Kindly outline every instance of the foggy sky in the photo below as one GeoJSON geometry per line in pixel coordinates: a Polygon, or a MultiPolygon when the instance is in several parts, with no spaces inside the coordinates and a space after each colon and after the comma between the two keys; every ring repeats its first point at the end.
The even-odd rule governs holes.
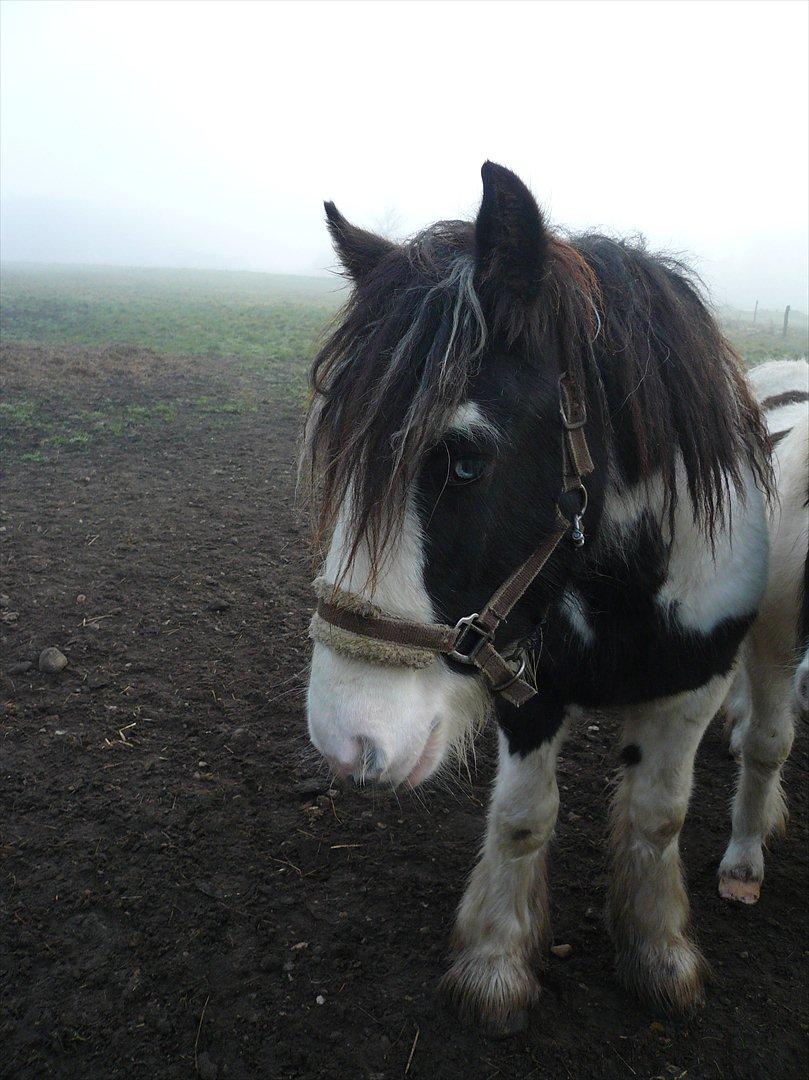
{"type": "Polygon", "coordinates": [[[720,301],[807,310],[809,99],[807,69],[808,7],[804,2],[630,3],[399,3],[84,2],[7,0],[2,4],[2,255],[3,259],[322,273],[335,265],[322,222],[322,199],[331,197],[351,220],[404,235],[438,218],[471,217],[480,198],[480,165],[487,157],[513,168],[529,183],[553,222],[575,229],[596,226],[623,234],[643,231],[652,246],[689,254],[720,301]]]}

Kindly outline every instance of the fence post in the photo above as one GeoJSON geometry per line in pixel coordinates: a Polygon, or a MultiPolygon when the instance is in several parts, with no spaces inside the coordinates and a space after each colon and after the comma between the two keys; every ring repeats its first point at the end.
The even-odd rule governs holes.
{"type": "Polygon", "coordinates": [[[790,305],[787,305],[785,309],[783,323],[782,336],[785,338],[787,335],[788,326],[790,310],[790,305]]]}
{"type": "Polygon", "coordinates": [[[755,324],[757,320],[758,300],[756,300],[752,323],[755,324]]]}

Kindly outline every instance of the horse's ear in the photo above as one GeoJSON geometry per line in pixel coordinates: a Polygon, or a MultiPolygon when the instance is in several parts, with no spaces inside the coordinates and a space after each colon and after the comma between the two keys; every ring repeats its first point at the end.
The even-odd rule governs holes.
{"type": "Polygon", "coordinates": [[[541,286],[542,274],[547,248],[547,233],[537,202],[528,188],[513,172],[488,160],[482,167],[483,197],[475,225],[476,262],[477,276],[481,284],[498,292],[506,291],[518,300],[529,303],[537,298],[541,286]]]}
{"type": "Polygon", "coordinates": [[[324,204],[329,231],[332,237],[336,251],[345,269],[355,282],[360,282],[379,262],[382,258],[394,249],[396,245],[385,238],[358,228],[348,222],[338,210],[333,202],[327,200],[324,204]]]}

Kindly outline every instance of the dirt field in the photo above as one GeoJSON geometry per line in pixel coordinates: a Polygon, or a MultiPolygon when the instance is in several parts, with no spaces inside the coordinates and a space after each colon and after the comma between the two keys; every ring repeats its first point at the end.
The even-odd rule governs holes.
{"type": "Polygon", "coordinates": [[[602,921],[606,784],[614,764],[613,735],[606,724],[576,732],[561,757],[562,810],[551,862],[556,941],[574,946],[569,960],[551,960],[528,1032],[500,1042],[461,1027],[435,996],[454,912],[479,841],[491,764],[485,739],[473,779],[397,799],[333,789],[306,747],[302,701],[310,572],[306,526],[292,506],[298,411],[222,360],[175,361],[133,349],[108,352],[7,349],[2,360],[9,419],[0,539],[3,577],[0,918],[0,1075],[16,1078],[330,1078],[475,1080],[479,1078],[782,1078],[803,1076],[809,1031],[807,737],[801,730],[787,773],[792,815],[789,836],[773,845],[762,902],[754,908],[729,907],[716,896],[715,871],[727,837],[733,766],[715,724],[699,756],[697,789],[683,842],[697,933],[717,976],[704,1010],[678,1019],[640,1005],[616,986],[602,921]],[[59,646],[70,663],[60,675],[44,676],[35,667],[41,648],[59,646]]]}

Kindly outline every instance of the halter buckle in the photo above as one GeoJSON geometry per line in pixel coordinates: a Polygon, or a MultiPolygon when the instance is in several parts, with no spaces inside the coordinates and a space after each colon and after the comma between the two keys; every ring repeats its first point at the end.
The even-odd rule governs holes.
{"type": "Polygon", "coordinates": [[[490,642],[494,636],[494,632],[479,625],[476,621],[479,617],[479,613],[460,618],[455,626],[456,636],[453,648],[447,655],[457,662],[464,664],[473,664],[477,655],[484,645],[490,642]],[[478,638],[467,652],[460,651],[460,647],[471,633],[477,634],[478,638]]]}

